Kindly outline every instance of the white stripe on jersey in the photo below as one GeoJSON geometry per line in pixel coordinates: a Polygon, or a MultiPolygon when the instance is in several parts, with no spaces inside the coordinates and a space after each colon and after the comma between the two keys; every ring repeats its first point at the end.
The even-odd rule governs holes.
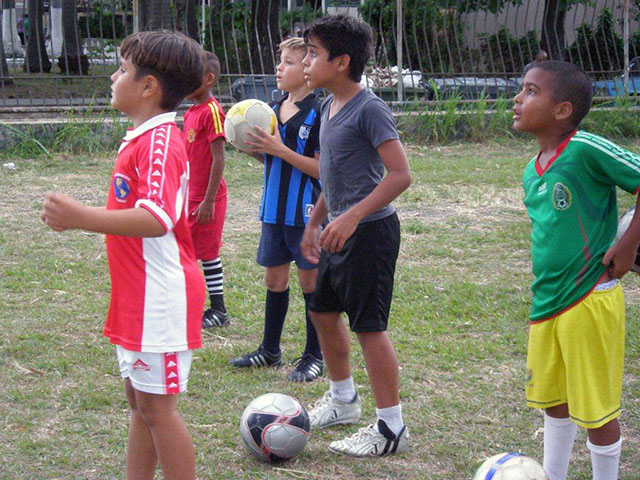
{"type": "Polygon", "coordinates": [[[165,231],[169,231],[174,228],[174,224],[172,220],[166,212],[155,203],[151,200],[147,199],[140,199],[135,203],[134,207],[140,207],[143,205],[157,215],[165,225],[165,231]]]}
{"type": "MultiPolygon", "coordinates": [[[[575,141],[587,144],[601,151],[614,159],[630,168],[635,171],[640,173],[640,168],[638,165],[628,162],[624,157],[617,155],[612,148],[616,146],[611,143],[612,149],[608,149],[599,144],[592,141],[586,138],[574,136],[571,141],[575,141]]],[[[603,143],[607,144],[610,143],[605,140],[603,143]]]]}
{"type": "Polygon", "coordinates": [[[169,347],[176,351],[188,349],[187,330],[187,304],[185,274],[180,259],[179,249],[173,230],[161,237],[142,238],[142,247],[146,273],[144,315],[144,324],[141,343],[145,346],[145,351],[165,351],[169,347]]]}

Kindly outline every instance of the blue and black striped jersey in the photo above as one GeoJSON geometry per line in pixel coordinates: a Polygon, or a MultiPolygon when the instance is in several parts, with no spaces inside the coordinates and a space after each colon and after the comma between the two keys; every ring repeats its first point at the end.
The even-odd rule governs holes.
{"type": "MultiPolygon", "coordinates": [[[[320,182],[299,170],[280,158],[265,154],[264,161],[263,193],[260,207],[259,218],[262,222],[272,224],[283,224],[289,226],[305,226],[309,218],[320,193],[320,182]]],[[[284,124],[278,122],[279,131],[285,145],[299,154],[312,158],[319,148],[320,103],[314,94],[311,94],[296,104],[300,110],[284,124]]],[[[279,119],[279,109],[283,101],[287,98],[288,94],[281,99],[271,105],[279,119]]]]}

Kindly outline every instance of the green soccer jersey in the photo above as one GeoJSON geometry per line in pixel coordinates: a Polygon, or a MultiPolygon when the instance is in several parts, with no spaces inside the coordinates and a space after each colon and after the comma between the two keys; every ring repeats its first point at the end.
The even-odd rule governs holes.
{"type": "Polygon", "coordinates": [[[596,135],[578,131],[558,147],[556,154],[542,171],[536,157],[529,162],[523,173],[524,200],[532,225],[532,245],[531,249],[534,280],[532,285],[533,299],[530,317],[531,322],[544,320],[557,315],[577,303],[591,291],[607,268],[602,263],[603,256],[613,242],[617,228],[616,186],[635,194],[640,186],[640,157],[596,135]]]}

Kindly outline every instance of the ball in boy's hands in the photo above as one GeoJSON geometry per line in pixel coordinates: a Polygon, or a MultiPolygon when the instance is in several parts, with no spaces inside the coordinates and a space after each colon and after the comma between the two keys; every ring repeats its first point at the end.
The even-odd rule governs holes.
{"type": "MultiPolygon", "coordinates": [[[[635,212],[635,207],[631,207],[619,219],[617,231],[615,239],[616,243],[622,237],[628,228],[635,212]]],[[[634,272],[640,274],[640,247],[636,254],[636,258],[634,264],[631,269],[634,272]]]]}
{"type": "Polygon", "coordinates": [[[253,140],[247,133],[257,126],[261,128],[273,136],[277,121],[274,110],[266,103],[257,99],[248,99],[237,103],[231,107],[227,113],[224,125],[226,140],[239,149],[245,151],[249,151],[252,147],[245,142],[253,140]]]}
{"type": "Polygon", "coordinates": [[[537,461],[530,457],[517,453],[510,452],[496,455],[486,459],[477,471],[473,480],[549,480],[543,468],[537,461]]]}

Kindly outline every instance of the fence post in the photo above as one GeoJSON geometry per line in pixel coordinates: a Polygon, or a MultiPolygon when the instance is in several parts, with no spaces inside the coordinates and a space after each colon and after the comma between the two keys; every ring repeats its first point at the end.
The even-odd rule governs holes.
{"type": "Polygon", "coordinates": [[[396,44],[397,66],[397,74],[398,80],[397,84],[398,92],[398,101],[404,101],[404,90],[402,69],[403,61],[403,0],[397,0],[396,25],[396,44]]]}
{"type": "Polygon", "coordinates": [[[623,79],[624,85],[624,89],[625,97],[629,97],[629,87],[628,83],[629,79],[629,0],[624,0],[623,27],[623,41],[624,68],[623,79]]]}

